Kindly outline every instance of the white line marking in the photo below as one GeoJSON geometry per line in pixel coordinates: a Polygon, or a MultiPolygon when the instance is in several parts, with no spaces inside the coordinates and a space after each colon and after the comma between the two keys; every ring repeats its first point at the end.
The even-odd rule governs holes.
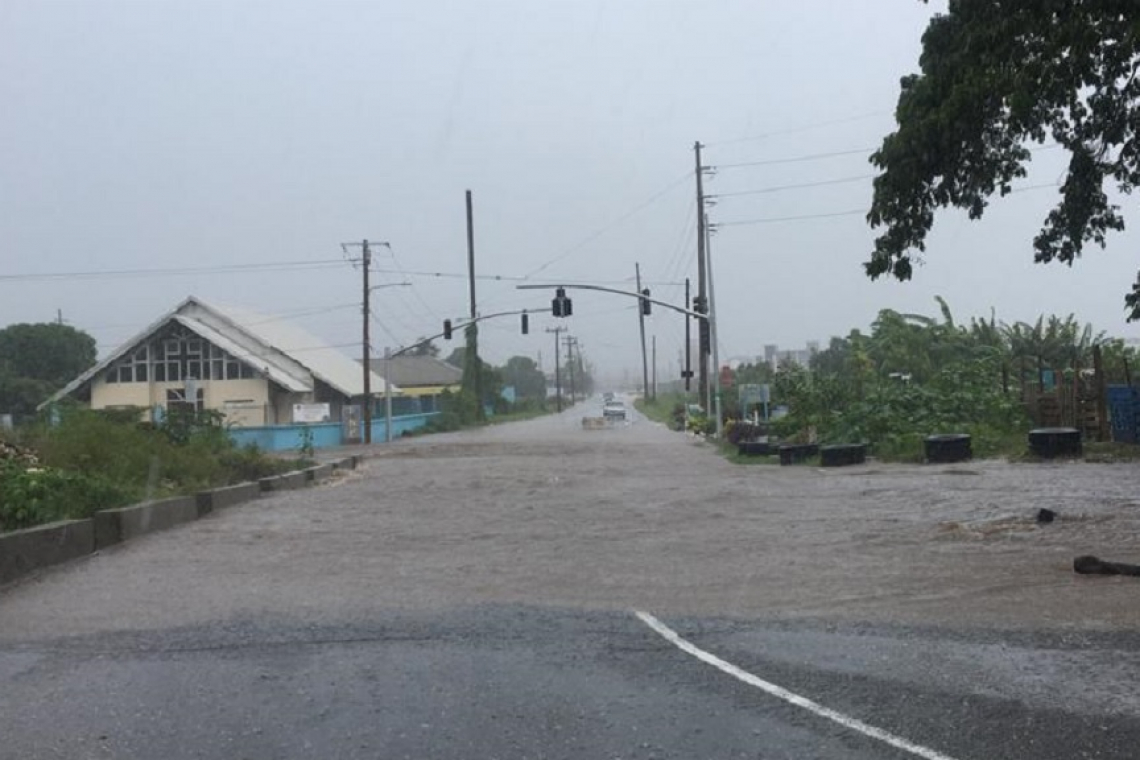
{"type": "Polygon", "coordinates": [[[927,760],[955,760],[952,757],[914,743],[883,730],[838,712],[762,679],[690,643],[651,614],[635,610],[634,614],[643,622],[679,649],[751,686],[841,725],[927,760]]]}

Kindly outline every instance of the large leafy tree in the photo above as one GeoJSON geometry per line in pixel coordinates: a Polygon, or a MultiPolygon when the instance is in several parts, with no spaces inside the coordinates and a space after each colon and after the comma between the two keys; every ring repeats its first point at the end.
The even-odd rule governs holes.
{"type": "Polygon", "coordinates": [[[546,377],[532,358],[524,356],[514,356],[509,358],[501,370],[504,384],[514,387],[518,398],[545,400],[546,392],[546,377]]]}
{"type": "MultiPolygon", "coordinates": [[[[905,281],[912,276],[912,258],[923,250],[938,207],[966,209],[972,219],[981,217],[991,196],[1010,193],[1014,180],[1026,176],[1032,143],[1055,142],[1070,155],[1058,205],[1048,214],[1033,244],[1036,261],[1072,264],[1089,242],[1103,247],[1109,231],[1124,229],[1123,217],[1104,191],[1107,182],[1128,194],[1140,180],[1140,5],[1133,0],[950,0],[948,13],[934,16],[922,38],[921,73],[904,77],[896,112],[898,130],[887,136],[870,161],[883,171],[874,182],[874,197],[868,220],[873,227],[883,227],[865,271],[873,278],[888,274],[905,281]]],[[[1140,318],[1140,279],[1125,298],[1130,320],[1140,318]]]]}
{"type": "Polygon", "coordinates": [[[54,323],[14,324],[0,330],[0,411],[23,416],[28,415],[53,392],[63,386],[94,364],[96,359],[96,342],[92,336],[71,326],[54,323]]]}

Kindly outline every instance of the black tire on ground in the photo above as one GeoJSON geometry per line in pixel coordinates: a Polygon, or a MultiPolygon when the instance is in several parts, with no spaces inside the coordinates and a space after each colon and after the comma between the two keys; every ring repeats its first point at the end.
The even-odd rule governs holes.
{"type": "Polygon", "coordinates": [[[950,463],[966,461],[972,459],[972,440],[970,435],[964,434],[934,434],[926,437],[924,441],[925,460],[929,463],[950,463]]]}
{"type": "Polygon", "coordinates": [[[742,441],[737,444],[738,448],[738,454],[742,456],[766,456],[774,453],[772,446],[768,442],[746,441],[742,441]]]}
{"type": "Polygon", "coordinates": [[[802,462],[818,454],[819,450],[818,444],[801,444],[797,445],[781,445],[779,449],[780,465],[789,465],[802,462]]]}
{"type": "Polygon", "coordinates": [[[862,444],[839,444],[820,447],[820,464],[824,467],[833,467],[862,464],[866,461],[866,446],[862,444]]]}
{"type": "Polygon", "coordinates": [[[1083,451],[1081,435],[1079,429],[1058,427],[1059,428],[1042,428],[1031,430],[1028,435],[1028,441],[1030,450],[1033,454],[1042,458],[1073,457],[1079,457],[1083,451]]]}

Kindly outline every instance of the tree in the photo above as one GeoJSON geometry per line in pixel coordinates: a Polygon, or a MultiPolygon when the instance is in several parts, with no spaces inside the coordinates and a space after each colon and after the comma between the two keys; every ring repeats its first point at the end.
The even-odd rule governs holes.
{"type": "Polygon", "coordinates": [[[452,350],[452,351],[445,360],[446,363],[460,369],[464,367],[466,352],[466,348],[463,346],[459,346],[452,350]]]}
{"type": "Polygon", "coordinates": [[[0,411],[22,416],[34,413],[36,407],[57,390],[62,387],[93,365],[96,359],[96,340],[87,333],[69,326],[55,323],[15,324],[0,330],[0,411]]]}
{"type": "MultiPolygon", "coordinates": [[[[883,172],[874,180],[874,196],[868,220],[872,227],[884,227],[865,269],[872,280],[887,273],[902,281],[912,278],[912,256],[922,252],[937,208],[964,208],[974,220],[982,216],[991,196],[1009,194],[1013,181],[1026,176],[1032,150],[1025,145],[1053,140],[1070,155],[1059,203],[1047,216],[1034,242],[1035,261],[1073,263],[1090,241],[1104,248],[1107,232],[1125,227],[1117,206],[1110,203],[1103,187],[1107,180],[1129,193],[1140,181],[1140,6],[1131,0],[950,0],[949,12],[933,18],[922,38],[921,73],[903,78],[896,113],[898,130],[887,136],[870,161],[883,172]]],[[[1129,321],[1140,318],[1140,278],[1125,298],[1129,321]]]]}
{"type": "Polygon", "coordinates": [[[533,399],[544,400],[546,395],[546,378],[534,360],[525,356],[513,356],[506,362],[501,371],[504,385],[513,386],[519,399],[533,399]]]}
{"type": "Polygon", "coordinates": [[[409,349],[406,354],[412,356],[421,356],[438,357],[440,353],[440,348],[432,341],[426,341],[421,336],[417,341],[413,348],[409,349]]]}

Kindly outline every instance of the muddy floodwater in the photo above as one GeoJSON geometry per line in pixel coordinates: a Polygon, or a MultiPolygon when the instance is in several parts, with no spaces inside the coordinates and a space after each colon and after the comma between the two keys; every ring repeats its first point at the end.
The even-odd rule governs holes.
{"type": "Polygon", "coordinates": [[[175,530],[131,542],[9,588],[0,602],[0,637],[16,638],[198,622],[266,612],[315,621],[394,608],[420,609],[493,602],[770,619],[827,618],[858,621],[1075,629],[1134,629],[1140,621],[1140,579],[1078,576],[1071,571],[1074,555],[1089,554],[1120,561],[1140,562],[1140,468],[1130,464],[1012,464],[996,461],[934,466],[875,464],[833,469],[732,465],[702,443],[642,419],[603,430],[583,430],[581,407],[560,416],[377,447],[362,468],[325,486],[267,497],[175,530]],[[1033,514],[1043,506],[1058,513],[1056,522],[1038,527],[1033,514]]]}

